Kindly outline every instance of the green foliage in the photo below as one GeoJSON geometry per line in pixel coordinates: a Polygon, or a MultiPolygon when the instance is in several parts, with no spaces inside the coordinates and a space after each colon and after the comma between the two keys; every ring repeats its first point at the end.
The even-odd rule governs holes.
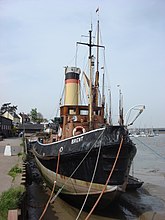
{"type": "Polygon", "coordinates": [[[24,155],[22,154],[24,153],[20,152],[16,155],[18,155],[18,157],[24,155]]]}
{"type": "Polygon", "coordinates": [[[16,188],[11,188],[7,191],[3,192],[0,197],[0,219],[3,220],[3,219],[6,220],[7,218],[8,210],[13,209],[17,209],[19,206],[21,202],[22,197],[24,192],[24,189],[22,187],[18,187],[16,188]]]}
{"type": "Polygon", "coordinates": [[[13,125],[11,131],[12,129],[12,135],[15,136],[16,136],[17,132],[17,128],[14,126],[13,125]]]}
{"type": "Polygon", "coordinates": [[[31,110],[30,114],[33,122],[37,122],[37,108],[35,108],[31,110]]]}
{"type": "Polygon", "coordinates": [[[0,109],[0,113],[2,114],[6,112],[7,111],[11,113],[16,112],[17,108],[17,106],[13,106],[15,105],[11,106],[11,103],[4,103],[0,109]]]}
{"type": "Polygon", "coordinates": [[[38,123],[39,123],[43,122],[44,118],[43,120],[43,115],[39,112],[37,112],[37,108],[35,108],[31,110],[30,114],[33,122],[38,123]]]}
{"type": "Polygon", "coordinates": [[[13,181],[14,180],[18,173],[22,173],[22,169],[17,166],[19,165],[16,165],[12,168],[11,169],[8,174],[9,175],[13,177],[13,181]]]}

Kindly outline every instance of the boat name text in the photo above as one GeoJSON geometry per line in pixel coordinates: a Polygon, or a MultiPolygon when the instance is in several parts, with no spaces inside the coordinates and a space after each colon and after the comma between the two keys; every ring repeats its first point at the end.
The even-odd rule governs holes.
{"type": "Polygon", "coordinates": [[[79,137],[71,140],[71,144],[79,143],[79,142],[83,141],[83,136],[81,137],[79,137]]]}

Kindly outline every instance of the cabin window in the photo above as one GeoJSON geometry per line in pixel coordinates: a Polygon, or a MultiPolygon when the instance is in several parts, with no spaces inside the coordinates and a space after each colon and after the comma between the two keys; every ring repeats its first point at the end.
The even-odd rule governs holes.
{"type": "Polygon", "coordinates": [[[88,110],[80,110],[80,115],[88,115],[88,110]]]}
{"type": "Polygon", "coordinates": [[[62,124],[63,122],[63,118],[61,117],[55,117],[54,119],[54,123],[57,124],[62,124]]]}
{"type": "Polygon", "coordinates": [[[76,108],[69,108],[68,111],[69,115],[75,115],[76,113],[76,108]]]}
{"type": "Polygon", "coordinates": [[[100,116],[101,115],[101,111],[100,110],[96,110],[95,112],[94,110],[94,115],[96,115],[100,116]]]}

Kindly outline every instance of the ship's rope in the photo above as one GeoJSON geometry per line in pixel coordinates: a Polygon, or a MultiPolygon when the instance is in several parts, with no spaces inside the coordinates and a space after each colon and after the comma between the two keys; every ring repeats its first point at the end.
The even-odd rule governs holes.
{"type": "Polygon", "coordinates": [[[102,138],[101,136],[101,139],[98,153],[96,161],[95,166],[92,177],[89,188],[88,187],[88,191],[82,206],[80,210],[76,219],[77,220],[78,220],[78,219],[80,216],[84,207],[90,192],[92,185],[95,175],[98,163],[100,155],[101,148],[102,138]]]}
{"type": "Polygon", "coordinates": [[[61,149],[60,147],[58,154],[58,158],[56,168],[56,178],[54,182],[52,190],[49,198],[43,211],[39,219],[40,220],[42,220],[47,210],[49,204],[52,198],[53,194],[53,193],[55,189],[57,178],[58,171],[59,167],[60,157],[61,149]]]}
{"type": "Polygon", "coordinates": [[[64,183],[62,187],[58,190],[54,197],[51,199],[50,203],[53,203],[58,196],[61,192],[67,183],[75,173],[84,161],[94,147],[100,138],[100,136],[101,138],[103,134],[105,130],[105,128],[98,137],[92,146],[81,161],[72,173],[64,183]]]}
{"type": "Polygon", "coordinates": [[[106,183],[103,188],[97,200],[91,210],[88,214],[86,218],[84,219],[87,220],[88,220],[91,215],[96,207],[102,196],[105,191],[106,188],[111,177],[117,162],[120,152],[123,142],[123,137],[122,135],[121,139],[118,151],[116,157],[115,161],[114,162],[113,166],[107,179],[106,183]]]}
{"type": "Polygon", "coordinates": [[[134,138],[142,144],[149,149],[155,154],[162,159],[165,160],[165,157],[164,157],[158,153],[146,144],[142,141],[135,137],[134,138]]]}

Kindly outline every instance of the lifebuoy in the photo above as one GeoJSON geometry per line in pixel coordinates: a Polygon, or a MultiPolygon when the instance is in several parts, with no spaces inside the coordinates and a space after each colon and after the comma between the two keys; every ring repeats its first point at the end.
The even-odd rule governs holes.
{"type": "Polygon", "coordinates": [[[79,134],[76,134],[79,130],[80,134],[83,133],[87,132],[86,131],[84,127],[80,126],[76,126],[73,130],[73,136],[77,135],[79,134]]]}
{"type": "Polygon", "coordinates": [[[59,125],[58,132],[58,137],[60,137],[61,139],[62,135],[62,129],[59,125]]]}

